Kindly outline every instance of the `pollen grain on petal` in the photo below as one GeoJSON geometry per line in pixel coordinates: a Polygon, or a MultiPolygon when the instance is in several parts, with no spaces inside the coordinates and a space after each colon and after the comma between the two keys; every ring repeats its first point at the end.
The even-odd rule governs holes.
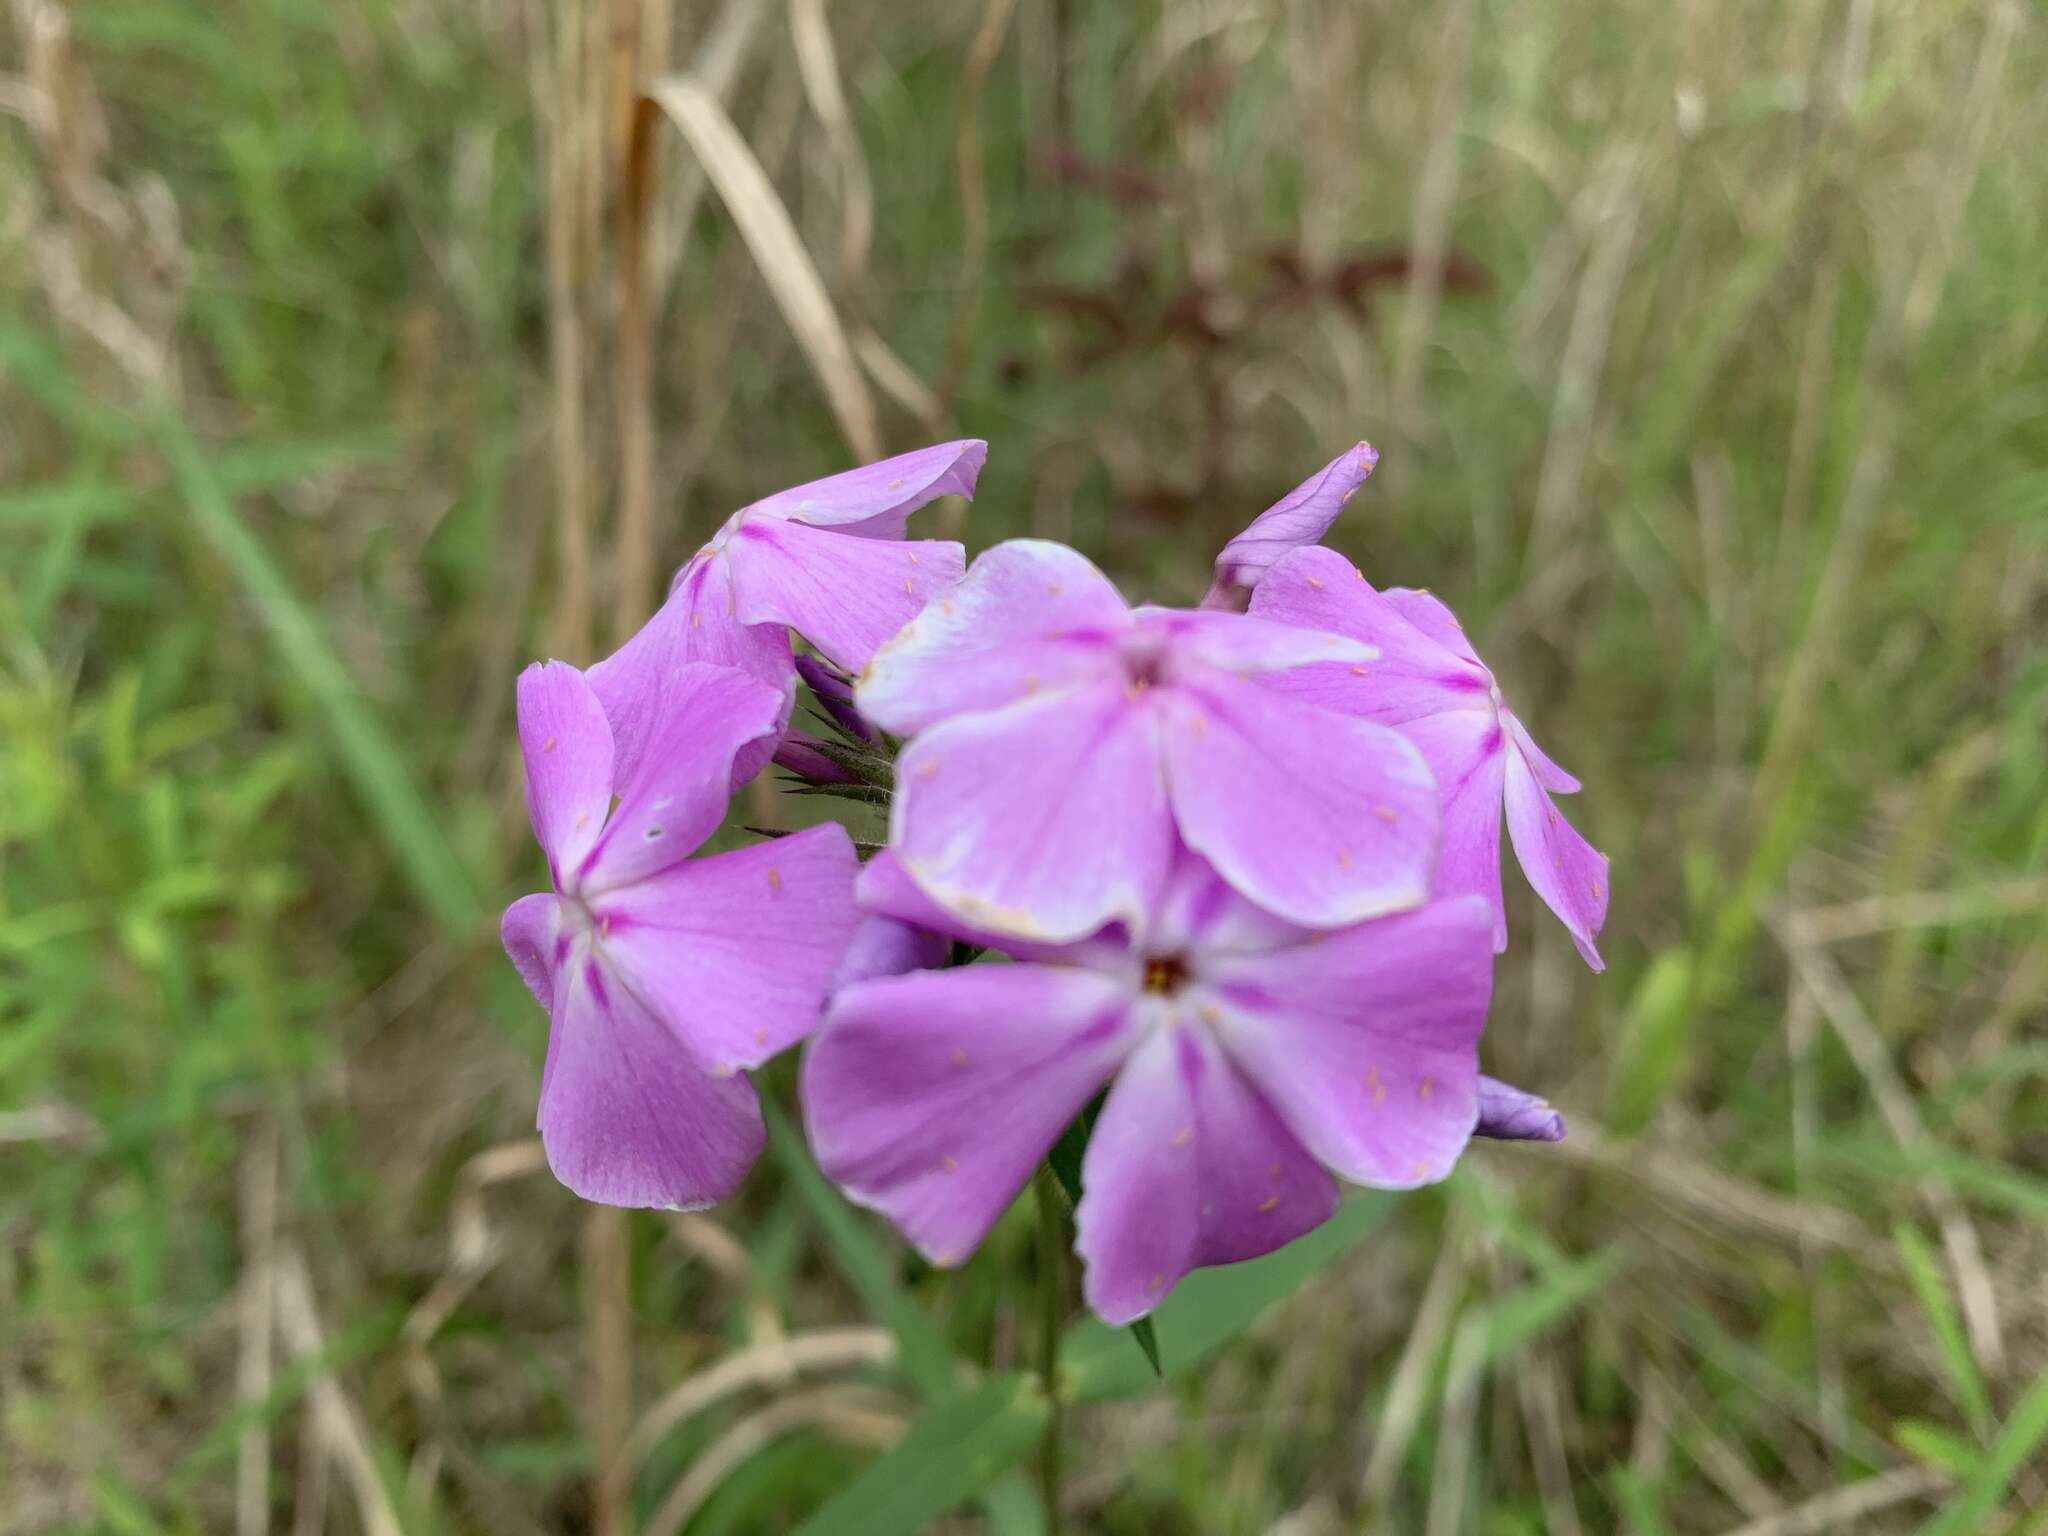
{"type": "Polygon", "coordinates": [[[1372,814],[1384,823],[1391,825],[1397,821],[1397,814],[1392,807],[1379,803],[1372,808],[1372,814]]]}
{"type": "Polygon", "coordinates": [[[691,627],[696,628],[701,627],[702,622],[701,613],[693,611],[691,615],[691,627]]]}
{"type": "Polygon", "coordinates": [[[779,892],[782,888],[782,880],[778,870],[772,866],[767,871],[768,884],[771,890],[779,892]]]}
{"type": "Polygon", "coordinates": [[[1177,1149],[1183,1149],[1191,1145],[1194,1138],[1194,1131],[1191,1126],[1180,1129],[1172,1138],[1171,1145],[1177,1149]]]}
{"type": "Polygon", "coordinates": [[[1418,1085],[1418,1096],[1421,1102],[1426,1103],[1430,1102],[1433,1097],[1435,1082],[1432,1076],[1424,1075],[1418,1085]]]}
{"type": "Polygon", "coordinates": [[[929,758],[918,768],[916,776],[920,779],[928,780],[936,776],[939,770],[939,761],[935,758],[929,758]]]}
{"type": "Polygon", "coordinates": [[[1269,1167],[1268,1171],[1270,1179],[1276,1182],[1280,1181],[1283,1175],[1283,1165],[1279,1162],[1274,1162],[1269,1167]]]}
{"type": "Polygon", "coordinates": [[[1163,1289],[1165,1282],[1165,1277],[1163,1273],[1154,1273],[1146,1282],[1146,1289],[1148,1293],[1155,1293],[1163,1289]]]}
{"type": "Polygon", "coordinates": [[[1349,669],[1354,676],[1364,677],[1369,675],[1369,669],[1363,665],[1354,665],[1349,669]]]}
{"type": "Polygon", "coordinates": [[[1372,1096],[1372,1102],[1376,1105],[1383,1103],[1386,1097],[1386,1088],[1377,1067],[1372,1067],[1365,1073],[1364,1086],[1372,1096]]]}
{"type": "Polygon", "coordinates": [[[768,1042],[769,1037],[766,1029],[757,1029],[753,1031],[753,1038],[756,1044],[765,1046],[768,1042]]]}
{"type": "Polygon", "coordinates": [[[557,744],[557,738],[551,735],[544,744],[542,750],[543,753],[548,753],[553,751],[557,744]]]}
{"type": "Polygon", "coordinates": [[[915,587],[913,578],[906,577],[904,583],[904,588],[907,595],[915,596],[915,587]]]}
{"type": "Polygon", "coordinates": [[[1339,866],[1346,869],[1351,868],[1352,858],[1350,851],[1346,848],[1340,847],[1337,851],[1336,858],[1339,866]]]}
{"type": "Polygon", "coordinates": [[[970,1064],[970,1059],[964,1049],[956,1048],[951,1051],[949,1059],[951,1065],[957,1070],[966,1070],[970,1064]]]}
{"type": "Polygon", "coordinates": [[[580,831],[587,825],[589,818],[589,813],[586,811],[578,814],[574,824],[574,829],[580,831]]]}
{"type": "Polygon", "coordinates": [[[946,1173],[953,1173],[958,1171],[959,1164],[951,1154],[941,1154],[938,1160],[939,1168],[946,1173]]]}
{"type": "Polygon", "coordinates": [[[1273,1195],[1260,1202],[1256,1209],[1262,1214],[1268,1214],[1277,1209],[1282,1201],[1279,1195],[1273,1195]]]}
{"type": "Polygon", "coordinates": [[[1323,581],[1313,576],[1306,577],[1309,586],[1316,589],[1322,589],[1325,585],[1323,581]]]}
{"type": "Polygon", "coordinates": [[[914,551],[905,551],[910,564],[916,566],[921,563],[917,555],[914,551]]]}

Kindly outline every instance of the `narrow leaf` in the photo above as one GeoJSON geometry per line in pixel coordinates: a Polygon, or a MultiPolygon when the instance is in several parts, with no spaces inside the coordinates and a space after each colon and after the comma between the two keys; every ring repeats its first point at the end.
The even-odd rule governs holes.
{"type": "Polygon", "coordinates": [[[1970,1347],[1961,1317],[1949,1294],[1939,1264],[1918,1229],[1902,1221],[1894,1227],[1894,1237],[1908,1277],[1933,1332],[1941,1360],[1970,1429],[1980,1442],[1988,1442],[1996,1419],[1988,1392],[1970,1347]]]}
{"type": "Polygon", "coordinates": [[[897,1445],[799,1527],[798,1536],[913,1536],[987,1487],[1019,1462],[1041,1436],[1049,1405],[1030,1377],[1014,1373],[995,1377],[973,1390],[944,1400],[928,1410],[897,1445]]]}
{"type": "Polygon", "coordinates": [[[1991,1514],[2005,1495],[2016,1473],[2030,1462],[2048,1435],[2048,1374],[2041,1375],[2015,1408],[1978,1471],[1960,1493],[1921,1529],[1920,1536],[1965,1536],[1986,1529],[1991,1514]]]}
{"type": "Polygon", "coordinates": [[[312,697],[325,721],[357,790],[380,827],[391,856],[449,936],[466,942],[474,937],[485,915],[482,900],[397,743],[354,683],[317,618],[237,510],[201,447],[177,413],[164,409],[155,414],[157,434],[178,491],[201,530],[233,574],[262,619],[283,662],[312,697]]]}
{"type": "MultiPolygon", "coordinates": [[[[1389,1217],[1396,1203],[1389,1195],[1371,1192],[1350,1198],[1326,1224],[1277,1252],[1241,1264],[1198,1270],[1183,1280],[1153,1316],[1158,1328],[1162,1373],[1170,1377],[1192,1368],[1245,1331],[1270,1306],[1287,1297],[1389,1217]]],[[[1096,1400],[1135,1395],[1154,1383],[1145,1363],[1132,1354],[1120,1332],[1088,1317],[1070,1329],[1062,1347],[1062,1367],[1067,1390],[1077,1399],[1096,1400]]]]}

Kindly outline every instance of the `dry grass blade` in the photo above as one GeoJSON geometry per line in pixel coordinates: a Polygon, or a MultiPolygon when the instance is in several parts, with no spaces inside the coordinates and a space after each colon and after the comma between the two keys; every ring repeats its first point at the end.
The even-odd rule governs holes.
{"type": "Polygon", "coordinates": [[[1454,1237],[1446,1239],[1415,1316],[1380,1414],[1378,1429],[1362,1479],[1362,1497],[1367,1508],[1381,1507],[1392,1493],[1403,1457],[1418,1425],[1442,1342],[1452,1325],[1465,1278],[1466,1262],[1462,1244],[1454,1237]]]}
{"type": "Polygon", "coordinates": [[[1802,946],[1822,945],[1909,928],[1943,927],[2026,914],[2048,908],[2048,877],[2021,877],[1963,890],[1910,892],[1875,896],[1794,912],[1785,917],[1785,932],[1792,943],[1802,946]]]}
{"type": "Polygon", "coordinates": [[[1821,1533],[1856,1529],[1860,1517],[1943,1490],[1950,1480],[1938,1471],[1916,1467],[1901,1467],[1836,1489],[1800,1505],[1731,1530],[1725,1536],[1817,1536],[1821,1533]]]}
{"type": "MultiPolygon", "coordinates": [[[[1773,927],[1784,944],[1796,975],[1818,1004],[1864,1078],[1893,1138],[1908,1152],[1928,1150],[1934,1145],[1906,1084],[1899,1078],[1887,1047],[1831,958],[1821,950],[1794,944],[1786,936],[1782,920],[1773,919],[1773,927]]],[[[1921,1174],[1919,1187],[1940,1228],[1969,1331],[1972,1350],[1985,1374],[1995,1377],[2002,1369],[2005,1354],[1995,1288],[1987,1269],[1977,1231],[1950,1182],[1938,1172],[1921,1174]]]]}
{"type": "Polygon", "coordinates": [[[863,275],[873,231],[872,179],[855,130],[841,81],[837,57],[822,0],[791,0],[789,11],[792,39],[806,96],[822,126],[838,166],[843,217],[837,264],[839,284],[848,289],[863,275]]]}
{"type": "Polygon", "coordinates": [[[1455,1335],[1449,1363],[1434,1464],[1425,1536],[1456,1536],[1462,1527],[1466,1487],[1468,1483],[1487,1328],[1484,1313],[1474,1312],[1461,1321],[1455,1335]]]}
{"type": "Polygon", "coordinates": [[[643,1415],[627,1440],[624,1455],[629,1469],[637,1468],[670,1433],[695,1415],[749,1386],[785,1383],[798,1375],[887,1363],[896,1356],[895,1336],[882,1328],[842,1328],[781,1337],[727,1357],[710,1368],[684,1379],[643,1415]]]}
{"type": "Polygon", "coordinates": [[[581,1264],[585,1291],[586,1405],[593,1460],[592,1527],[597,1536],[625,1536],[630,1528],[630,1476],[626,1445],[632,1419],[632,1326],[627,1212],[615,1207],[591,1205],[584,1219],[581,1264]]]}
{"type": "MultiPolygon", "coordinates": [[[[324,1456],[339,1464],[354,1492],[364,1536],[403,1536],[403,1528],[376,1466],[360,1414],[330,1373],[322,1371],[306,1389],[312,1412],[313,1431],[324,1456]]],[[[281,1249],[276,1265],[275,1296],[278,1330],[288,1352],[301,1363],[316,1361],[325,1346],[304,1256],[294,1246],[281,1249]]]]}
{"type": "Polygon", "coordinates": [[[650,95],[680,131],[731,214],[763,278],[823,388],[838,425],[854,453],[865,461],[879,458],[882,450],[874,403],[833,304],[779,197],[753,154],[714,95],[699,80],[674,75],[651,86],[650,95]]]}
{"type": "MultiPolygon", "coordinates": [[[[279,1144],[275,1124],[265,1117],[255,1124],[242,1159],[239,1211],[242,1263],[238,1308],[237,1401],[246,1412],[262,1402],[271,1389],[274,1327],[274,1261],[278,1202],[279,1144]]],[[[236,1438],[236,1536],[264,1536],[270,1526],[270,1450],[268,1421],[253,1410],[236,1438]]]]}
{"type": "Polygon", "coordinates": [[[1526,1351],[1520,1368],[1513,1372],[1519,1404],[1528,1432],[1529,1447],[1550,1536],[1582,1536],[1583,1529],[1574,1498],[1563,1423],[1565,1396],[1559,1384],[1551,1351],[1537,1344],[1526,1351]]]}
{"type": "Polygon", "coordinates": [[[883,1450],[894,1444],[907,1425],[893,1398],[877,1393],[832,1386],[796,1394],[780,1400],[745,1418],[705,1450],[675,1484],[646,1527],[646,1536],[677,1536],[720,1483],[737,1467],[785,1433],[812,1425],[840,1440],[866,1449],[883,1450]]]}

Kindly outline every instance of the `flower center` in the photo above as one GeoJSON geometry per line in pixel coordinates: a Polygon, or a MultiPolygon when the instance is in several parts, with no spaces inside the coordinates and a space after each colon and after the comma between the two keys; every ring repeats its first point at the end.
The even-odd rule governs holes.
{"type": "Polygon", "coordinates": [[[1183,957],[1177,956],[1153,956],[1146,961],[1143,982],[1144,991],[1169,996],[1180,988],[1187,977],[1187,969],[1183,957]]]}

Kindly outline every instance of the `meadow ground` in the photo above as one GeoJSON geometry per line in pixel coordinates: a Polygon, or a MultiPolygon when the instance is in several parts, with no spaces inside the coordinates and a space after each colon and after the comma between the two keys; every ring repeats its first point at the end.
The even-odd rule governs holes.
{"type": "MultiPolygon", "coordinates": [[[[544,1174],[530,1136],[546,1024],[496,949],[494,913],[538,882],[511,731],[512,676],[537,654],[588,660],[639,623],[666,572],[736,505],[874,453],[965,434],[993,444],[978,500],[938,512],[975,548],[1022,531],[1068,539],[1159,600],[1192,601],[1222,536],[1361,435],[1385,455],[1335,537],[1376,579],[1431,586],[1457,607],[1541,740],[1589,786],[1570,811],[1614,861],[1607,975],[1591,976],[1515,877],[1488,1060],[1568,1111],[1563,1147],[1481,1149],[1195,1373],[1069,1419],[1067,1526],[1098,1533],[2043,1531],[2048,1518],[2048,216],[2048,27],[2019,0],[1548,0],[1186,0],[547,5],[543,0],[12,0],[0,40],[0,1532],[765,1532],[789,1529],[915,1413],[870,1302],[908,1297],[974,1359],[1023,1364],[1031,1346],[1029,1200],[962,1272],[928,1273],[875,1225],[823,1222],[795,1158],[770,1157],[737,1203],[700,1217],[592,1219],[544,1174]],[[637,121],[622,87],[674,69],[689,78],[637,121]],[[643,1418],[675,1385],[717,1370],[684,1411],[643,1418]]],[[[744,820],[794,814],[764,791],[744,820]]]]}

